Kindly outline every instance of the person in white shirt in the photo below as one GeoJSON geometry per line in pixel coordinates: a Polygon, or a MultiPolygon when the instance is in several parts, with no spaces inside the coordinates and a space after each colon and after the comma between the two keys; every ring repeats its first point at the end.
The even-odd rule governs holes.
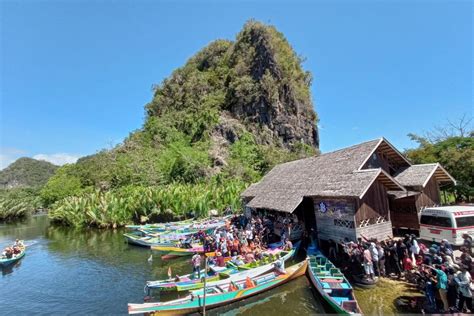
{"type": "Polygon", "coordinates": [[[471,276],[466,265],[461,264],[461,272],[457,276],[455,280],[458,285],[459,295],[458,309],[461,313],[464,308],[465,303],[469,311],[467,312],[472,312],[472,299],[471,280],[471,276]]]}

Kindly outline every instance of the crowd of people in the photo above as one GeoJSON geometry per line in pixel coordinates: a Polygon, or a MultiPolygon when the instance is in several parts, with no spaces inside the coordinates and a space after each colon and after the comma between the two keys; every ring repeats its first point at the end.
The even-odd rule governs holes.
{"type": "Polygon", "coordinates": [[[1,255],[1,259],[2,258],[10,259],[21,253],[25,246],[24,246],[23,242],[17,239],[13,245],[11,246],[6,247],[3,251],[1,255]]]}
{"type": "MultiPolygon", "coordinates": [[[[202,243],[205,253],[215,252],[216,256],[210,258],[209,264],[224,267],[228,261],[238,266],[244,264],[254,262],[265,257],[270,244],[277,243],[286,250],[290,250],[293,246],[289,239],[292,229],[296,224],[295,217],[291,216],[283,217],[260,213],[249,216],[239,215],[234,216],[225,222],[225,226],[220,228],[213,234],[207,234],[201,232],[193,236],[194,241],[185,241],[184,243],[188,245],[193,242],[197,242],[202,243]],[[276,234],[275,224],[279,227],[278,231],[279,235],[276,234]]],[[[200,272],[202,264],[202,258],[200,254],[196,253],[192,258],[193,273],[200,277],[200,272]]]]}
{"type": "Polygon", "coordinates": [[[427,245],[419,241],[415,235],[407,235],[403,238],[396,240],[389,237],[385,240],[368,239],[363,237],[356,242],[343,239],[337,246],[335,241],[329,241],[328,257],[335,262],[340,264],[347,275],[362,276],[362,282],[376,282],[379,277],[389,277],[406,280],[415,284],[426,294],[425,309],[435,312],[472,311],[472,301],[474,286],[471,282],[472,264],[472,239],[468,234],[463,235],[464,245],[460,248],[461,256],[455,256],[453,247],[445,238],[438,244],[427,245]],[[436,296],[442,304],[437,305],[436,296]]]}

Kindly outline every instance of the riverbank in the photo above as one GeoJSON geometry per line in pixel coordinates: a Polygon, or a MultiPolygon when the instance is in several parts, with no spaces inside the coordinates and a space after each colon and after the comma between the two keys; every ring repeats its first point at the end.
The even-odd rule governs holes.
{"type": "Polygon", "coordinates": [[[16,188],[14,189],[0,189],[0,222],[15,221],[13,220],[23,219],[30,215],[35,213],[35,211],[42,208],[42,203],[37,189],[23,188],[16,188]]]}
{"type": "Polygon", "coordinates": [[[414,286],[402,280],[395,280],[387,278],[380,278],[380,279],[375,287],[370,289],[363,289],[355,287],[355,291],[354,292],[360,307],[365,315],[391,315],[399,313],[396,303],[396,300],[400,297],[406,296],[415,297],[423,297],[419,290],[414,286]]]}
{"type": "MultiPolygon", "coordinates": [[[[52,314],[88,313],[93,314],[102,313],[122,315],[127,314],[127,302],[142,302],[144,297],[143,288],[146,281],[167,278],[168,267],[172,268],[173,274],[188,274],[191,270],[189,259],[184,258],[171,261],[163,261],[155,254],[151,263],[147,261],[152,252],[148,249],[126,245],[122,235],[123,229],[110,230],[82,229],[51,225],[47,216],[32,216],[23,221],[0,225],[0,247],[10,244],[17,238],[24,239],[28,247],[27,254],[17,265],[2,271],[0,291],[0,309],[10,311],[14,314],[35,314],[39,310],[52,314]]],[[[285,285],[247,300],[214,310],[209,314],[274,316],[278,315],[309,315],[329,313],[321,299],[313,289],[306,277],[302,277],[285,285]]],[[[358,289],[354,292],[365,314],[391,314],[398,313],[393,302],[398,296],[419,295],[410,289],[407,283],[383,279],[374,289],[358,289]]]]}

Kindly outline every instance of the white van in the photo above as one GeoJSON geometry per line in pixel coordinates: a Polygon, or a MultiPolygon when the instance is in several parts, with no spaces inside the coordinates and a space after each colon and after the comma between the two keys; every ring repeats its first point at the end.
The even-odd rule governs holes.
{"type": "Polygon", "coordinates": [[[420,215],[420,238],[429,241],[439,242],[443,239],[447,240],[453,245],[462,245],[464,241],[462,237],[463,234],[469,234],[474,240],[474,206],[447,206],[445,207],[431,207],[423,210],[420,215]]]}

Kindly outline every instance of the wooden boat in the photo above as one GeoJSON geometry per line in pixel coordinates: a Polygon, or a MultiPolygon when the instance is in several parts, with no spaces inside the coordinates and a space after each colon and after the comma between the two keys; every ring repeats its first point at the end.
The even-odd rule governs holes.
{"type": "MultiPolygon", "coordinates": [[[[236,266],[229,262],[226,267],[211,266],[207,274],[206,281],[207,283],[215,281],[219,282],[225,280],[232,280],[236,281],[246,277],[247,276],[254,277],[271,271],[274,267],[275,262],[278,260],[282,260],[285,262],[292,258],[295,254],[297,250],[293,249],[290,251],[282,251],[276,255],[272,255],[256,262],[251,264],[245,264],[241,266],[236,266]]],[[[156,289],[162,291],[186,291],[198,289],[204,287],[203,278],[200,279],[194,278],[193,274],[187,274],[189,275],[180,276],[179,281],[171,280],[148,281],[145,287],[147,289],[156,289]]],[[[205,275],[205,271],[201,270],[201,275],[205,275]]]]}
{"type": "Polygon", "coordinates": [[[196,245],[191,245],[191,248],[185,248],[174,246],[152,246],[151,249],[160,252],[165,253],[165,255],[171,256],[175,257],[188,256],[192,255],[196,253],[205,253],[204,248],[202,245],[194,244],[196,245]]]}
{"type": "Polygon", "coordinates": [[[135,225],[127,225],[126,228],[133,230],[146,230],[156,232],[164,232],[168,231],[171,232],[180,230],[181,232],[192,231],[207,230],[211,230],[225,225],[226,220],[230,218],[229,216],[217,218],[198,220],[188,220],[180,222],[170,223],[155,224],[135,225]]]}
{"type": "Polygon", "coordinates": [[[194,230],[187,232],[167,232],[158,233],[150,232],[146,230],[137,230],[132,233],[127,233],[123,234],[129,244],[131,244],[146,247],[158,246],[163,247],[177,247],[178,241],[185,239],[199,232],[198,230],[194,230]]]}
{"type": "MultiPolygon", "coordinates": [[[[261,293],[286,283],[304,274],[307,267],[307,259],[286,269],[286,273],[282,274],[275,272],[268,273],[257,277],[236,282],[229,282],[218,285],[206,287],[206,309],[210,309],[229,304],[261,293]]],[[[201,311],[204,303],[203,296],[205,290],[201,290],[191,291],[190,295],[184,298],[165,302],[137,304],[128,304],[128,310],[129,314],[147,313],[165,315],[182,315],[201,311]]]]}
{"type": "Polygon", "coordinates": [[[154,233],[144,230],[138,230],[131,233],[127,233],[123,234],[123,235],[128,243],[141,246],[148,247],[156,246],[169,247],[175,247],[178,241],[185,239],[192,235],[197,233],[199,231],[192,231],[183,233],[177,232],[154,233]]]}
{"type": "Polygon", "coordinates": [[[153,237],[147,236],[140,236],[136,234],[131,234],[127,233],[123,235],[129,244],[136,245],[144,247],[148,247],[148,248],[156,245],[165,246],[175,246],[175,242],[167,242],[163,243],[160,238],[153,237]]]}
{"type": "Polygon", "coordinates": [[[309,258],[308,273],[311,282],[322,297],[334,310],[337,314],[362,314],[353,292],[353,289],[351,285],[340,270],[313,246],[308,249],[309,258]]]}
{"type": "Polygon", "coordinates": [[[12,257],[13,258],[0,257],[0,266],[5,267],[15,263],[24,257],[26,253],[26,247],[23,247],[23,248],[20,253],[12,257]]]}
{"type": "Polygon", "coordinates": [[[187,220],[173,222],[161,223],[152,224],[136,225],[126,225],[125,227],[130,230],[137,230],[148,229],[156,231],[164,231],[170,229],[178,229],[192,224],[194,220],[192,219],[185,219],[187,220]]]}

